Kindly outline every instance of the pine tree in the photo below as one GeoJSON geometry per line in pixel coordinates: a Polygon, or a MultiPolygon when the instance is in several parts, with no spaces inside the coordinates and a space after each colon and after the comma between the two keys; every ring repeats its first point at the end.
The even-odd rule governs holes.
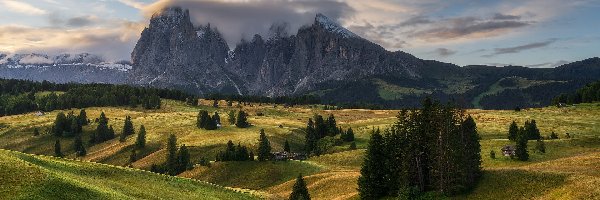
{"type": "Polygon", "coordinates": [[[138,135],[136,139],[136,147],[137,149],[141,149],[145,147],[146,141],[146,133],[144,125],[141,125],[139,130],[138,135]]]}
{"type": "Polygon", "coordinates": [[[54,148],[55,152],[55,156],[58,157],[63,157],[64,155],[62,154],[60,141],[58,138],[55,143],[55,147],[54,148]]]}
{"type": "Polygon", "coordinates": [[[326,135],[330,136],[334,136],[338,134],[338,130],[336,120],[333,114],[330,114],[326,122],[327,128],[327,133],[326,135]]]}
{"type": "Polygon", "coordinates": [[[70,130],[70,134],[73,136],[76,136],[81,134],[82,132],[82,126],[81,126],[76,118],[75,118],[71,120],[70,130]]]}
{"type": "Polygon", "coordinates": [[[209,116],[207,111],[203,110],[201,110],[198,115],[196,124],[198,128],[202,128],[206,129],[210,120],[210,116],[209,116]]]}
{"type": "Polygon", "coordinates": [[[529,159],[528,148],[527,150],[528,137],[527,133],[524,128],[519,128],[519,133],[517,137],[516,145],[516,149],[515,153],[517,158],[522,161],[526,161],[529,159]]]}
{"type": "Polygon", "coordinates": [[[216,130],[218,128],[215,120],[209,116],[208,116],[206,120],[208,120],[204,123],[206,123],[204,128],[207,130],[216,130]]]}
{"type": "Polygon", "coordinates": [[[536,121],[534,120],[532,120],[525,123],[525,131],[527,134],[527,139],[530,140],[534,140],[541,139],[541,137],[539,129],[537,127],[536,121]]]}
{"type": "Polygon", "coordinates": [[[77,118],[79,125],[82,126],[88,125],[88,121],[87,116],[85,109],[81,109],[79,114],[77,118]]]}
{"type": "Polygon", "coordinates": [[[63,132],[69,130],[70,128],[70,121],[67,121],[67,118],[63,112],[59,112],[56,117],[54,122],[53,129],[53,133],[56,137],[60,137],[63,136],[63,132]]]}
{"type": "Polygon", "coordinates": [[[39,130],[37,127],[35,129],[34,127],[33,135],[35,136],[39,136],[40,135],[39,130]]]}
{"type": "Polygon", "coordinates": [[[79,135],[75,136],[75,141],[74,139],[73,147],[76,152],[76,156],[84,156],[88,153],[87,152],[84,146],[81,135],[80,133],[79,135]]]}
{"type": "Polygon", "coordinates": [[[508,139],[511,141],[515,141],[517,137],[518,133],[519,129],[518,131],[519,128],[516,122],[514,120],[509,127],[508,135],[508,139]]]}
{"type": "Polygon", "coordinates": [[[107,135],[106,136],[105,142],[106,141],[112,139],[116,137],[115,134],[115,132],[112,126],[113,125],[109,126],[109,130],[107,135]]]}
{"type": "Polygon", "coordinates": [[[490,157],[491,159],[495,159],[496,158],[496,154],[494,150],[491,150],[490,153],[490,157]]]}
{"type": "Polygon", "coordinates": [[[108,120],[105,115],[103,111],[98,119],[98,124],[96,128],[96,130],[94,134],[91,138],[91,143],[100,143],[105,141],[109,139],[110,134],[110,130],[108,126],[108,120]]]}
{"type": "Polygon", "coordinates": [[[284,151],[287,152],[291,152],[290,146],[288,140],[286,140],[284,144],[284,151]]]}
{"type": "Polygon", "coordinates": [[[358,149],[357,148],[356,143],[353,141],[350,145],[349,149],[352,150],[358,149]]]}
{"type": "Polygon", "coordinates": [[[235,125],[239,128],[244,128],[249,127],[250,124],[247,121],[247,114],[243,111],[240,110],[237,116],[235,125]]]}
{"type": "Polygon", "coordinates": [[[235,125],[236,121],[235,112],[236,111],[232,110],[228,112],[228,120],[230,124],[231,125],[235,125]]]}
{"type": "Polygon", "coordinates": [[[167,153],[168,153],[167,157],[166,168],[169,175],[177,175],[177,148],[177,139],[175,135],[171,134],[168,139],[167,146],[167,153]]]}
{"type": "Polygon", "coordinates": [[[185,171],[191,167],[190,156],[189,152],[186,146],[184,145],[182,145],[179,149],[177,156],[177,170],[176,174],[178,174],[185,171]]]}
{"type": "Polygon", "coordinates": [[[289,200],[309,200],[311,199],[308,190],[307,186],[301,174],[297,177],[297,178],[292,190],[292,192],[290,195],[289,200]]]}
{"type": "Polygon", "coordinates": [[[213,107],[218,108],[218,100],[214,100],[213,103],[213,107]]]}
{"type": "Polygon", "coordinates": [[[125,142],[127,136],[135,134],[134,126],[131,120],[131,118],[130,116],[126,116],[124,124],[121,135],[120,136],[120,142],[125,142]]]}
{"type": "Polygon", "coordinates": [[[348,128],[348,129],[344,135],[344,136],[343,140],[347,142],[350,142],[355,140],[355,138],[352,128],[348,128]]]}
{"type": "Polygon", "coordinates": [[[328,130],[327,124],[325,122],[322,116],[320,115],[315,114],[314,119],[314,125],[317,138],[317,140],[327,136],[328,130]]]}
{"type": "Polygon", "coordinates": [[[270,143],[264,131],[264,129],[261,129],[260,134],[258,152],[258,160],[260,161],[264,161],[270,159],[271,153],[271,148],[270,143]]]}
{"type": "Polygon", "coordinates": [[[305,150],[308,154],[309,153],[313,152],[316,148],[318,140],[319,139],[316,132],[315,127],[315,126],[312,119],[309,118],[306,129],[305,142],[305,150]]]}
{"type": "Polygon", "coordinates": [[[358,189],[361,199],[377,199],[382,197],[386,195],[388,191],[387,190],[386,169],[381,169],[386,166],[386,161],[385,148],[383,138],[379,132],[376,131],[372,133],[363,163],[361,169],[361,175],[358,180],[358,189]]]}
{"type": "Polygon", "coordinates": [[[550,136],[550,139],[559,139],[558,135],[553,131],[552,132],[550,136]]]}
{"type": "MultiPolygon", "coordinates": [[[[467,186],[475,182],[480,178],[482,174],[481,167],[481,153],[480,138],[478,134],[476,123],[473,118],[469,115],[466,119],[461,125],[463,138],[457,142],[464,145],[464,151],[458,153],[453,161],[458,164],[460,168],[459,170],[463,171],[463,174],[458,174],[462,177],[456,177],[461,186],[467,186]]],[[[449,148],[453,148],[452,146],[449,148]]]]}
{"type": "Polygon", "coordinates": [[[212,118],[212,119],[215,123],[215,124],[219,125],[217,124],[221,124],[221,120],[219,115],[218,112],[215,112],[212,118]]]}

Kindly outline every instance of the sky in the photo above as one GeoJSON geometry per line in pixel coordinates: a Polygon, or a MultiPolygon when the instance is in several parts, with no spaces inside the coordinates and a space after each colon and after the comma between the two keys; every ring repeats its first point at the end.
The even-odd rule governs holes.
{"type": "Polygon", "coordinates": [[[566,63],[600,56],[600,0],[398,0],[105,0],[0,0],[0,53],[41,53],[53,55],[61,53],[91,53],[100,55],[109,60],[129,60],[131,52],[142,31],[147,25],[152,14],[167,6],[179,6],[189,9],[194,25],[210,24],[221,32],[232,48],[243,38],[249,38],[256,34],[267,36],[269,28],[274,23],[288,22],[292,35],[298,28],[313,22],[316,13],[323,13],[358,35],[380,45],[390,51],[403,51],[424,59],[430,59],[457,64],[461,66],[478,64],[499,66],[516,65],[531,67],[555,67],[566,63]]]}

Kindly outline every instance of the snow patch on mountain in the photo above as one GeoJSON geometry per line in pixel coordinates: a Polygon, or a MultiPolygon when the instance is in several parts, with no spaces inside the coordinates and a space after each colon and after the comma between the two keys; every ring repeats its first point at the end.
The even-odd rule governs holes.
{"type": "Polygon", "coordinates": [[[346,38],[350,38],[359,37],[359,36],[345,28],[340,25],[335,21],[320,13],[316,16],[315,20],[318,24],[322,25],[325,29],[331,32],[339,34],[345,37],[346,38]]]}

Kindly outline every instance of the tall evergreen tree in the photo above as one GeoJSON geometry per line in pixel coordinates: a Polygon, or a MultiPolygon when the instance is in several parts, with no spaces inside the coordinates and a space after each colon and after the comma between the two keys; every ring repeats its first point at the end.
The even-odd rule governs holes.
{"type": "Polygon", "coordinates": [[[235,125],[236,121],[235,112],[236,111],[232,110],[228,112],[228,121],[230,124],[231,125],[235,125]]]}
{"type": "Polygon", "coordinates": [[[135,134],[134,126],[133,124],[130,116],[126,116],[124,123],[124,124],[121,135],[120,136],[120,142],[125,142],[127,136],[135,134]]]}
{"type": "Polygon", "coordinates": [[[327,126],[327,135],[330,136],[334,136],[338,134],[338,129],[337,125],[336,120],[333,114],[330,114],[326,122],[327,126]]]}
{"type": "Polygon", "coordinates": [[[184,145],[182,145],[179,149],[177,156],[177,168],[176,173],[178,174],[185,171],[191,167],[190,156],[189,152],[186,146],[184,145]]]}
{"type": "Polygon", "coordinates": [[[260,161],[264,161],[270,159],[271,153],[271,148],[270,143],[264,131],[264,129],[261,129],[260,134],[258,152],[258,160],[260,161]]]}
{"type": "Polygon", "coordinates": [[[463,139],[458,142],[464,145],[464,152],[455,156],[459,157],[453,161],[459,163],[464,171],[464,173],[459,175],[459,179],[462,178],[461,185],[463,186],[468,185],[465,183],[473,183],[477,181],[482,175],[481,166],[481,154],[480,137],[478,133],[476,123],[473,118],[469,115],[465,121],[461,123],[462,129],[463,139]]]}
{"type": "Polygon", "coordinates": [[[177,139],[175,135],[174,134],[170,134],[167,144],[167,150],[168,156],[167,154],[166,168],[169,175],[177,175],[177,169],[178,165],[177,156],[177,139]]]}
{"type": "Polygon", "coordinates": [[[534,120],[532,120],[525,123],[525,131],[527,134],[527,139],[530,140],[536,140],[541,139],[541,135],[539,130],[537,127],[536,121],[534,120]]]}
{"type": "Polygon", "coordinates": [[[287,152],[291,152],[290,146],[288,140],[285,140],[284,147],[284,151],[287,152]]]}
{"type": "Polygon", "coordinates": [[[103,111],[98,119],[98,125],[97,125],[95,133],[93,133],[93,135],[90,140],[91,143],[100,143],[105,141],[111,139],[110,136],[110,130],[108,126],[108,120],[105,115],[103,111]]]}
{"type": "Polygon", "coordinates": [[[312,152],[316,149],[318,140],[319,139],[316,132],[315,127],[315,126],[312,119],[309,118],[309,119],[307,123],[305,139],[305,150],[307,153],[311,153],[312,152]]]}
{"type": "Polygon", "coordinates": [[[522,161],[526,161],[529,159],[529,155],[527,147],[528,139],[528,134],[524,128],[520,128],[516,143],[516,149],[515,153],[517,158],[522,161]]]}
{"type": "Polygon", "coordinates": [[[135,144],[137,149],[141,149],[145,147],[146,143],[146,133],[144,125],[141,125],[139,130],[138,135],[136,139],[136,143],[135,144]]]}
{"type": "Polygon", "coordinates": [[[296,178],[296,181],[293,187],[292,192],[290,195],[289,200],[309,200],[311,199],[308,190],[307,186],[301,174],[296,178]]]}
{"type": "Polygon", "coordinates": [[[57,139],[55,143],[54,149],[55,153],[55,156],[58,157],[62,157],[64,156],[61,150],[61,148],[60,139],[57,139]]]}
{"type": "Polygon", "coordinates": [[[219,115],[218,112],[215,112],[212,117],[212,119],[215,123],[216,124],[221,124],[221,120],[219,115]]]}
{"type": "Polygon", "coordinates": [[[208,117],[204,128],[207,130],[216,130],[218,128],[217,125],[216,121],[211,117],[209,115],[208,117]]]}
{"type": "Polygon", "coordinates": [[[198,115],[196,124],[198,128],[205,128],[207,127],[210,120],[210,116],[209,116],[207,111],[204,110],[200,110],[198,115]]]}
{"type": "Polygon", "coordinates": [[[81,109],[79,114],[77,118],[79,125],[82,126],[88,125],[88,121],[87,116],[85,109],[81,109]]]}
{"type": "Polygon", "coordinates": [[[238,113],[236,120],[236,123],[235,123],[238,128],[245,128],[250,126],[250,125],[247,121],[247,114],[243,111],[240,110],[238,113]]]}
{"type": "Polygon", "coordinates": [[[75,136],[75,141],[74,139],[73,147],[76,153],[76,156],[84,156],[88,153],[87,152],[83,143],[81,134],[75,136]]]}
{"type": "Polygon", "coordinates": [[[70,128],[70,121],[67,120],[67,118],[63,112],[59,112],[56,117],[53,126],[53,133],[56,137],[60,137],[63,136],[63,132],[68,131],[70,128]]]}
{"type": "Polygon", "coordinates": [[[314,119],[314,124],[317,137],[317,139],[320,139],[328,135],[328,128],[326,123],[321,115],[315,114],[314,119]]]}
{"type": "Polygon", "coordinates": [[[344,138],[341,139],[345,140],[343,141],[350,142],[355,140],[355,137],[352,129],[351,127],[349,128],[348,129],[344,135],[344,138]]]}
{"type": "Polygon", "coordinates": [[[516,141],[517,136],[518,134],[519,128],[516,122],[514,120],[509,127],[508,135],[508,139],[511,141],[516,141]]]}
{"type": "Polygon", "coordinates": [[[361,168],[361,175],[358,180],[358,189],[361,199],[377,199],[383,197],[387,195],[387,189],[386,170],[381,168],[386,166],[386,156],[384,150],[385,148],[383,138],[379,131],[374,131],[371,135],[368,147],[366,152],[364,161],[361,168]]]}

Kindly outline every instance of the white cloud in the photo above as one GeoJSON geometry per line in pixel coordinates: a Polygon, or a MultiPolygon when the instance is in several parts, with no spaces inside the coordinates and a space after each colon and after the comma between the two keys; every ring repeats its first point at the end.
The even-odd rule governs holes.
{"type": "Polygon", "coordinates": [[[145,3],[136,1],[137,0],[118,0],[120,3],[121,1],[121,3],[126,5],[140,10],[144,9],[147,5],[145,3]]]}
{"type": "Polygon", "coordinates": [[[9,11],[17,12],[22,14],[31,15],[43,15],[48,13],[47,11],[33,6],[29,4],[22,2],[11,0],[0,0],[0,4],[8,8],[9,11]]]}

